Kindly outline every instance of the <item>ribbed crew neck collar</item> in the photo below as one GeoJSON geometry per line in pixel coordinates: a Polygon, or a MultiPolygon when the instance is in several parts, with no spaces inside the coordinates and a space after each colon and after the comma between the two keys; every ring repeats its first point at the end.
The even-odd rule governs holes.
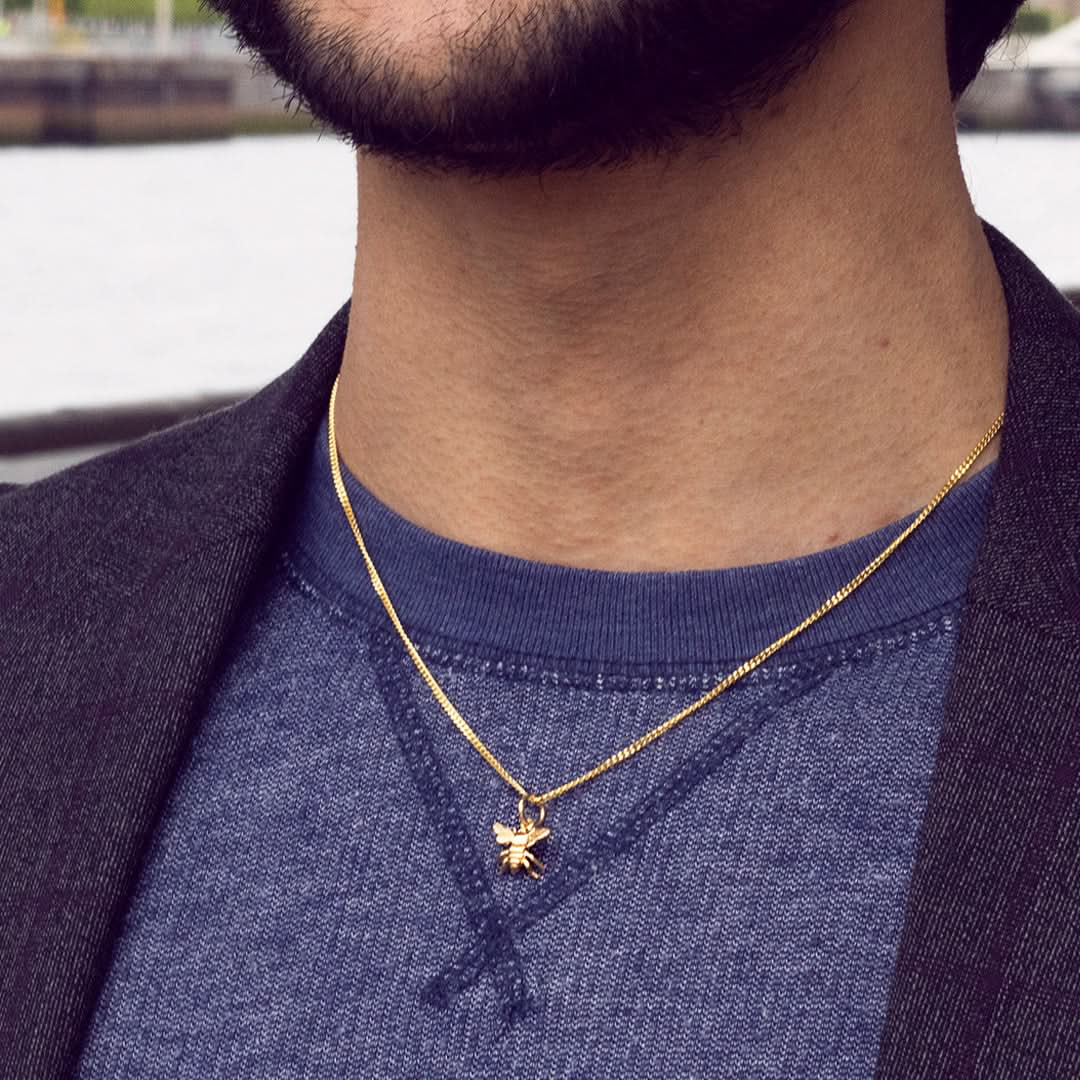
{"type": "MultiPolygon", "coordinates": [[[[798,623],[875,557],[918,513],[843,544],[794,559],[705,571],[627,572],[582,569],[522,559],[448,539],[409,521],[377,498],[348,469],[343,469],[347,492],[371,554],[406,630],[420,637],[452,639],[473,652],[496,656],[563,658],[621,668],[644,665],[668,668],[749,657],[798,623]]],[[[784,649],[787,654],[849,639],[879,637],[883,630],[962,599],[977,550],[996,462],[989,463],[957,486],[903,545],[867,582],[784,649]]],[[[303,575],[336,605],[350,612],[383,612],[370,584],[363,561],[332,486],[325,415],[311,451],[287,548],[303,575]]]]}

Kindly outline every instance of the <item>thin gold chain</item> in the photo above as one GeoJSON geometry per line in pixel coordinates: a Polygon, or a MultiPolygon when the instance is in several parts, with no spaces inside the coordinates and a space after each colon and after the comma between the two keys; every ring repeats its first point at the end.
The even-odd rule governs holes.
{"type": "Polygon", "coordinates": [[[464,719],[433,676],[402,624],[371,558],[348,497],[342,476],[336,438],[335,411],[338,382],[335,378],[329,406],[329,452],[334,485],[342,507],[364,559],[372,585],[419,673],[438,702],[457,728],[498,775],[525,801],[541,807],[632,757],[682,721],[702,708],[836,606],[870,577],[923,522],[966,473],[998,433],[1004,423],[1004,412],[999,415],[991,427],[938,493],[903,532],[897,537],[861,571],[800,623],[733,671],[693,703],[578,776],[541,794],[533,794],[506,769],[464,719]]]}

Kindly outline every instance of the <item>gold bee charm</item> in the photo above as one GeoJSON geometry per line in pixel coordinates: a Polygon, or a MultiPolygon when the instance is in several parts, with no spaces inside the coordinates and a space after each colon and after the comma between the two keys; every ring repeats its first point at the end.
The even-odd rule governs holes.
{"type": "Polygon", "coordinates": [[[513,830],[499,822],[494,823],[493,828],[497,843],[505,848],[499,855],[498,871],[516,873],[523,870],[536,880],[544,869],[544,865],[530,849],[533,845],[550,835],[551,830],[542,826],[546,812],[545,804],[540,805],[538,819],[527,817],[525,810],[525,800],[523,796],[518,803],[520,826],[517,830],[513,830]]]}

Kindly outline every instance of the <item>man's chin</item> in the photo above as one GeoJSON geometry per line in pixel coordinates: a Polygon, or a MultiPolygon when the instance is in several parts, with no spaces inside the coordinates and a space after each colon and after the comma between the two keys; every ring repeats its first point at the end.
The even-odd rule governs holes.
{"type": "Polygon", "coordinates": [[[305,106],[322,126],[346,139],[360,152],[426,174],[462,173],[479,178],[513,178],[557,171],[616,169],[641,160],[674,157],[693,139],[714,144],[807,67],[836,18],[854,0],[732,0],[713,6],[682,0],[531,0],[527,18],[506,19],[478,38],[450,37],[417,67],[408,51],[376,35],[334,25],[318,0],[284,0],[259,6],[235,0],[206,0],[232,21],[240,46],[252,52],[292,90],[291,101],[305,106]]]}

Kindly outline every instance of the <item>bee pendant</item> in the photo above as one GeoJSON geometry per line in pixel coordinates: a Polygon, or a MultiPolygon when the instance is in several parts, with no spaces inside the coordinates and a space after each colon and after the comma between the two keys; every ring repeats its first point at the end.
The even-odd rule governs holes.
{"type": "Polygon", "coordinates": [[[498,822],[494,823],[493,830],[498,844],[505,847],[499,854],[498,871],[514,873],[524,871],[535,879],[539,878],[545,866],[531,849],[533,845],[550,835],[551,830],[542,826],[546,812],[546,806],[541,803],[537,819],[526,817],[524,796],[519,801],[519,814],[520,826],[516,831],[498,822]]]}

